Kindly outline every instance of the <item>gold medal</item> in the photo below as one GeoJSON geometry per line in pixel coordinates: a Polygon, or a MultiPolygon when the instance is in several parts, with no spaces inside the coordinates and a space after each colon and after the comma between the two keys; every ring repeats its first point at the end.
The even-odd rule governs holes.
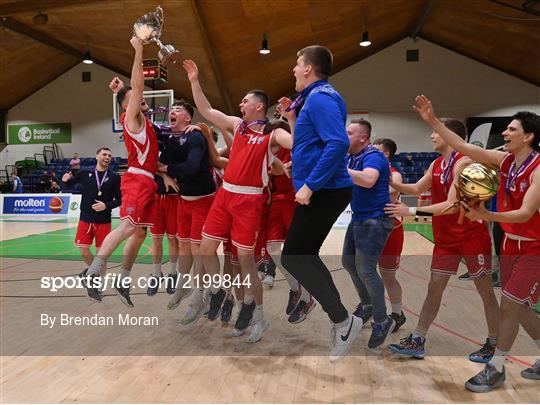
{"type": "Polygon", "coordinates": [[[100,191],[98,191],[97,195],[100,196],[102,195],[102,192],[100,191]]]}

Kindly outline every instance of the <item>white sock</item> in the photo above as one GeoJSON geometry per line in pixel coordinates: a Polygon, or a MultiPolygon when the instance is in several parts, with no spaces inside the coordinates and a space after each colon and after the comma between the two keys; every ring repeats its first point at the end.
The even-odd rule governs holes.
{"type": "Polygon", "coordinates": [[[250,305],[254,300],[254,296],[250,294],[245,294],[243,302],[248,305],[250,305]]]}
{"type": "Polygon", "coordinates": [[[159,278],[161,275],[161,262],[159,263],[154,263],[153,266],[153,274],[154,276],[159,278]]]}
{"type": "Polygon", "coordinates": [[[307,303],[311,302],[310,301],[311,294],[303,287],[300,287],[301,289],[301,295],[300,300],[305,302],[307,303]]]}
{"type": "Polygon", "coordinates": [[[402,312],[402,306],[401,302],[397,303],[391,303],[392,312],[397,314],[401,314],[402,312]]]}
{"type": "Polygon", "coordinates": [[[262,308],[262,304],[260,305],[256,305],[253,314],[253,320],[256,321],[264,319],[263,309],[262,308]]]}
{"type": "Polygon", "coordinates": [[[95,256],[93,261],[87,271],[87,275],[97,275],[100,273],[101,269],[105,267],[107,262],[100,257],[99,256],[95,256]]]}
{"type": "Polygon", "coordinates": [[[125,277],[130,277],[130,270],[122,268],[120,274],[120,279],[127,278],[125,277]]]}
{"type": "Polygon", "coordinates": [[[350,321],[350,317],[348,316],[346,320],[343,321],[338,323],[334,323],[335,327],[338,328],[344,327],[348,326],[350,321]]]}
{"type": "Polygon", "coordinates": [[[174,262],[170,261],[169,262],[169,275],[173,275],[177,274],[176,267],[177,267],[177,263],[175,260],[174,262]]]}
{"type": "Polygon", "coordinates": [[[502,372],[505,363],[507,352],[504,352],[497,348],[495,350],[495,354],[489,362],[489,364],[490,364],[495,367],[498,372],[502,372]]]}
{"type": "Polygon", "coordinates": [[[412,334],[413,341],[415,339],[420,338],[421,342],[424,342],[426,339],[426,334],[422,332],[415,329],[412,334]]]}

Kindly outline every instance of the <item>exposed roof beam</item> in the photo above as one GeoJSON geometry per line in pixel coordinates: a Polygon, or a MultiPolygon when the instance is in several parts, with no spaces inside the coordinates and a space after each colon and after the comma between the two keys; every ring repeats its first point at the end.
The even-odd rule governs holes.
{"type": "Polygon", "coordinates": [[[213,48],[210,42],[208,33],[204,24],[201,18],[196,0],[191,0],[190,2],[193,10],[193,14],[199,28],[210,63],[216,81],[219,89],[219,91],[226,109],[225,113],[231,115],[235,115],[235,110],[231,101],[224,77],[217,63],[213,52],[213,48]]]}
{"type": "Polygon", "coordinates": [[[417,38],[427,19],[432,9],[436,2],[436,0],[428,0],[425,7],[422,15],[420,19],[417,23],[410,35],[411,38],[415,39],[417,38]]]}
{"type": "Polygon", "coordinates": [[[32,12],[45,11],[56,8],[63,7],[77,6],[82,4],[96,2],[105,0],[72,0],[68,1],[62,0],[49,0],[45,1],[41,0],[30,0],[26,1],[13,1],[9,3],[0,5],[0,15],[3,16],[16,13],[32,11],[32,12]]]}
{"type": "MultiPolygon", "coordinates": [[[[0,25],[12,31],[48,46],[66,54],[74,57],[82,61],[85,55],[86,54],[42,32],[36,30],[10,17],[0,17],[0,25]]],[[[109,64],[92,56],[94,63],[98,64],[108,69],[116,72],[122,75],[129,77],[130,73],[109,64]]]]}

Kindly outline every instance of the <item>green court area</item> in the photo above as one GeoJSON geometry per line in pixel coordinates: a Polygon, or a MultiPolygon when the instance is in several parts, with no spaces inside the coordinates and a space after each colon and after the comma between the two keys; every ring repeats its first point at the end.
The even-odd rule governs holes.
{"type": "MultiPolygon", "coordinates": [[[[76,232],[76,227],[72,227],[65,229],[31,235],[15,239],[0,242],[0,256],[13,258],[36,259],[73,260],[80,260],[79,250],[73,243],[76,232]]],[[[429,240],[433,242],[433,236],[431,228],[431,224],[405,224],[405,230],[418,232],[429,240]]],[[[151,264],[152,260],[150,251],[151,243],[151,237],[148,235],[144,242],[136,263],[151,264]]],[[[111,262],[120,262],[124,244],[123,242],[110,259],[111,262]]],[[[168,253],[168,244],[164,239],[164,256],[166,257],[168,253]]],[[[118,226],[119,220],[117,219],[113,219],[113,227],[118,226]]]]}
{"type": "MultiPolygon", "coordinates": [[[[15,239],[8,240],[0,242],[0,256],[13,258],[36,259],[73,260],[81,260],[78,248],[74,244],[77,227],[63,229],[44,233],[35,234],[15,239]]],[[[151,243],[151,237],[148,235],[141,248],[136,263],[151,264],[152,260],[150,251],[151,243]]],[[[109,261],[117,263],[121,262],[124,241],[114,253],[109,261]]],[[[164,255],[168,255],[168,244],[164,239],[164,255]]],[[[113,228],[121,222],[117,219],[113,219],[113,228]]],[[[54,222],[68,222],[67,220],[54,222]]],[[[95,253],[94,246],[91,250],[95,253]]],[[[1,219],[5,222],[10,220],[1,219]]]]}

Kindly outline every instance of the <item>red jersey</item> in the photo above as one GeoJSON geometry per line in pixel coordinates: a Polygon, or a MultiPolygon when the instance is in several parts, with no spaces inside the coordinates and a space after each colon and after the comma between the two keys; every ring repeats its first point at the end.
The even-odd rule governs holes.
{"type": "Polygon", "coordinates": [[[143,115],[145,123],[144,127],[139,133],[135,133],[128,129],[124,122],[125,118],[125,112],[121,117],[121,122],[123,126],[124,143],[128,154],[128,167],[136,169],[131,173],[136,173],[140,170],[150,173],[152,178],[156,172],[158,167],[158,158],[159,152],[157,136],[150,120],[143,115]]]}
{"type": "Polygon", "coordinates": [[[230,153],[229,161],[223,176],[224,185],[227,189],[227,184],[239,187],[231,191],[243,194],[254,194],[254,192],[247,191],[243,192],[240,188],[245,187],[256,189],[259,195],[264,188],[268,186],[270,168],[274,157],[270,149],[270,142],[272,134],[265,134],[248,127],[241,133],[241,126],[236,128],[233,144],[230,153]]]}
{"type": "MultiPolygon", "coordinates": [[[[462,225],[458,224],[459,212],[447,215],[433,216],[432,223],[435,244],[440,245],[458,244],[470,239],[478,237],[480,233],[487,232],[487,228],[482,222],[476,221],[471,221],[464,217],[462,225]]],[[[465,156],[454,151],[453,158],[449,159],[448,165],[444,166],[444,158],[442,155],[434,161],[431,180],[431,188],[432,204],[436,204],[447,200],[449,190],[453,182],[453,171],[456,163],[465,156]]]]}
{"type": "MultiPolygon", "coordinates": [[[[505,212],[519,209],[522,205],[525,194],[530,186],[534,172],[540,165],[540,154],[536,151],[531,160],[525,168],[514,168],[518,174],[507,193],[506,186],[511,167],[515,161],[514,154],[508,154],[503,160],[500,165],[501,179],[497,197],[497,209],[501,212],[505,212]]],[[[525,223],[501,223],[501,227],[505,232],[531,239],[540,240],[540,212],[537,210],[531,219],[525,223]]]]}
{"type": "MultiPolygon", "coordinates": [[[[272,201],[283,200],[290,200],[294,201],[295,197],[295,193],[292,181],[293,180],[284,174],[283,175],[273,176],[272,179],[272,201]]],[[[275,157],[284,163],[291,162],[291,154],[290,150],[282,147],[281,146],[275,155],[275,157]]]]}
{"type": "MultiPolygon", "coordinates": [[[[394,218],[396,225],[395,227],[399,227],[402,223],[403,219],[403,217],[396,217],[394,218]]],[[[394,201],[390,201],[393,203],[397,203],[401,202],[401,193],[398,193],[397,197],[394,201]]],[[[391,175],[394,173],[400,173],[399,171],[390,165],[390,169],[391,175]]]]}

